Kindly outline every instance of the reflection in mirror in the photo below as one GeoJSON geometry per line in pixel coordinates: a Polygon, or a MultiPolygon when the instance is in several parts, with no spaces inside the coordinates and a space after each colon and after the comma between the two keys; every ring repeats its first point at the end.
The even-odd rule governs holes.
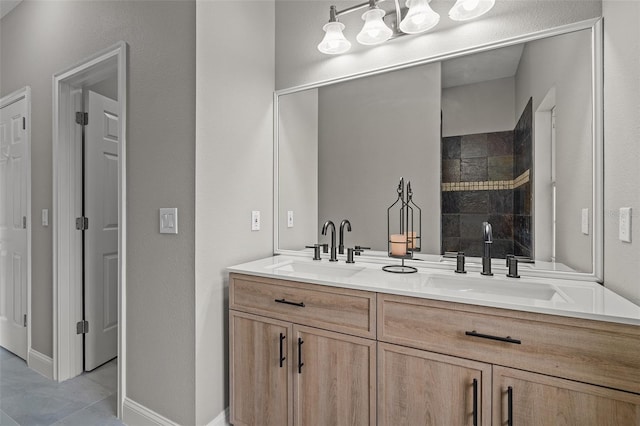
{"type": "Polygon", "coordinates": [[[278,95],[277,182],[277,250],[302,250],[306,245],[325,242],[319,231],[323,221],[349,219],[353,228],[345,237],[345,246],[362,245],[386,256],[386,207],[393,201],[400,176],[411,182],[415,200],[422,208],[422,255],[426,260],[449,252],[464,251],[468,257],[482,256],[482,221],[493,224],[493,256],[500,259],[511,253],[535,261],[536,268],[570,271],[593,272],[593,221],[602,219],[594,214],[594,126],[592,30],[586,29],[459,57],[278,95]]]}

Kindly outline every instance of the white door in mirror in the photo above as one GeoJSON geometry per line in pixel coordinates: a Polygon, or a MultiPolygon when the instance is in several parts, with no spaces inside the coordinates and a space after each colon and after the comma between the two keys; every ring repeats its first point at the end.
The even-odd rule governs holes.
{"type": "Polygon", "coordinates": [[[160,233],[169,234],[178,234],[178,229],[177,208],[160,208],[160,233]]]}

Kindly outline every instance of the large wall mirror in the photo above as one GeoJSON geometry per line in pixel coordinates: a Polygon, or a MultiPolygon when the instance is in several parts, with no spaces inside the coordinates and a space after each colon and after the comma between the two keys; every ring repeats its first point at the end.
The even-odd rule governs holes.
{"type": "Polygon", "coordinates": [[[412,182],[413,199],[422,209],[422,248],[416,259],[429,262],[447,262],[451,253],[462,251],[472,260],[482,254],[482,222],[490,222],[493,229],[493,257],[499,259],[513,253],[531,270],[591,279],[602,279],[602,50],[600,20],[551,30],[464,52],[457,52],[414,64],[276,92],[275,185],[275,253],[303,250],[306,245],[328,240],[319,233],[326,219],[338,223],[348,218],[353,230],[346,234],[346,246],[370,246],[367,256],[387,256],[387,208],[395,199],[399,178],[412,182]]]}

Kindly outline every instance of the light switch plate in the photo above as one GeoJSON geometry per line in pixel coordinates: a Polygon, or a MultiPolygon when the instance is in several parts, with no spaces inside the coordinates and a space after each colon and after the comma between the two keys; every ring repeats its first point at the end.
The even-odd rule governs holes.
{"type": "Polygon", "coordinates": [[[619,215],[619,238],[621,241],[631,243],[631,228],[632,208],[628,207],[620,208],[619,215]]]}
{"type": "Polygon", "coordinates": [[[178,213],[177,208],[159,208],[160,228],[160,233],[167,234],[178,234],[178,213]]]}
{"type": "Polygon", "coordinates": [[[48,213],[48,209],[42,209],[42,225],[43,227],[47,227],[49,224],[48,213]]]}
{"type": "Polygon", "coordinates": [[[251,224],[251,230],[254,231],[259,231],[260,229],[261,222],[260,217],[260,211],[252,211],[251,224]]]}
{"type": "Polygon", "coordinates": [[[583,208],[582,211],[581,230],[584,235],[589,235],[589,209],[587,208],[583,208]]]}
{"type": "Polygon", "coordinates": [[[294,215],[293,217],[294,212],[290,210],[291,211],[287,211],[287,226],[288,228],[292,228],[294,225],[294,215]]]}

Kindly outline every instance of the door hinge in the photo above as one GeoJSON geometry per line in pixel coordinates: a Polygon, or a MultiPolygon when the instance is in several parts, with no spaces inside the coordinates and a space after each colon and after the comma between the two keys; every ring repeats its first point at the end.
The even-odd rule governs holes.
{"type": "Polygon", "coordinates": [[[83,321],[85,320],[77,322],[77,334],[85,334],[89,332],[89,325],[88,321],[83,321]]]}
{"type": "Polygon", "coordinates": [[[84,112],[76,112],[76,123],[84,126],[87,125],[88,125],[88,113],[84,112]]]}
{"type": "Polygon", "coordinates": [[[27,327],[27,314],[24,314],[23,321],[23,326],[26,327],[27,327]]]}
{"type": "Polygon", "coordinates": [[[27,227],[27,220],[26,216],[23,216],[23,221],[22,226],[23,224],[23,229],[26,229],[27,227]]]}
{"type": "Polygon", "coordinates": [[[81,217],[76,218],[76,229],[79,230],[87,230],[88,228],[88,218],[83,216],[81,217]]]}
{"type": "Polygon", "coordinates": [[[26,117],[23,117],[23,130],[26,130],[26,117]]]}

